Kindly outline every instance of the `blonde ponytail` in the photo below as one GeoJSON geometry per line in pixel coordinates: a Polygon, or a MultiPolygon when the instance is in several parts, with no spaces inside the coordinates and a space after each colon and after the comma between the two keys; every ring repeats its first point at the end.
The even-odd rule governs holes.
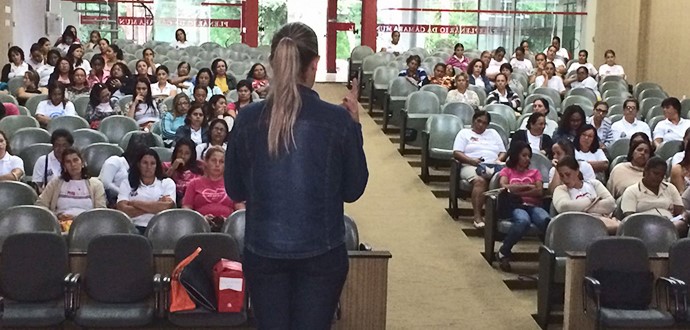
{"type": "Polygon", "coordinates": [[[299,92],[298,84],[304,80],[304,73],[308,65],[318,54],[318,45],[314,31],[303,23],[291,23],[282,27],[274,36],[272,42],[272,50],[270,60],[273,71],[273,77],[271,81],[271,87],[267,96],[267,106],[270,111],[268,117],[268,154],[275,159],[284,153],[289,153],[290,149],[296,147],[294,138],[293,127],[299,115],[302,105],[302,101],[299,92]]]}

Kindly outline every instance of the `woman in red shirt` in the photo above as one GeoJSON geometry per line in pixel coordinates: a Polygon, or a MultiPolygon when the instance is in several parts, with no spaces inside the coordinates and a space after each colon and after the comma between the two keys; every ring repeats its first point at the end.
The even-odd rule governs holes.
{"type": "Polygon", "coordinates": [[[235,211],[241,209],[245,208],[244,203],[232,201],[227,195],[224,182],[225,156],[225,151],[220,146],[212,146],[206,151],[204,159],[205,165],[204,175],[195,179],[188,183],[182,204],[183,208],[191,209],[195,210],[204,215],[212,226],[221,225],[226,218],[235,211]]]}

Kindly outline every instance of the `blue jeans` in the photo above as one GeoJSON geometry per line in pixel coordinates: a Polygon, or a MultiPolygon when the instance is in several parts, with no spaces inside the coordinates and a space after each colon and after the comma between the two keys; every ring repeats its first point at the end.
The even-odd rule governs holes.
{"type": "Polygon", "coordinates": [[[541,207],[533,206],[524,206],[521,208],[517,208],[512,211],[512,225],[509,231],[503,241],[503,244],[499,250],[499,251],[503,256],[510,257],[512,248],[529,230],[532,223],[538,228],[541,233],[545,233],[548,224],[550,220],[550,216],[548,212],[541,207]]]}
{"type": "Polygon", "coordinates": [[[259,256],[245,249],[243,267],[248,289],[257,321],[258,330],[269,329],[303,329],[326,330],[330,329],[339,298],[346,279],[349,267],[349,262],[346,248],[344,244],[326,253],[315,257],[303,259],[276,259],[259,256]]]}

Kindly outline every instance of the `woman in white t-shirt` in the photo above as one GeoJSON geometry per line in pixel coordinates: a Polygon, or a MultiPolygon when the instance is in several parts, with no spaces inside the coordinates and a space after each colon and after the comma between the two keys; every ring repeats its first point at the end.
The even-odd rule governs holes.
{"type": "Polygon", "coordinates": [[[597,217],[602,220],[611,234],[615,233],[619,225],[619,221],[611,216],[616,207],[616,201],[610,193],[602,183],[596,180],[584,180],[579,170],[579,163],[573,158],[566,155],[559,163],[556,169],[563,184],[554,189],[552,202],[555,209],[558,213],[569,212],[585,212],[597,217]]]}
{"type": "Polygon", "coordinates": [[[11,46],[8,51],[8,59],[9,63],[5,64],[2,69],[2,73],[0,78],[0,82],[4,82],[6,83],[12,78],[19,76],[23,76],[25,72],[33,69],[31,65],[26,62],[23,50],[17,46],[11,46]]]}
{"type": "Polygon", "coordinates": [[[556,65],[552,62],[547,62],[544,66],[543,75],[535,77],[535,85],[538,87],[550,88],[555,90],[559,92],[560,94],[564,94],[566,90],[563,82],[562,78],[556,75],[556,65]]]}
{"type": "Polygon", "coordinates": [[[127,116],[133,118],[142,129],[148,130],[152,124],[160,120],[160,113],[153,99],[149,80],[143,77],[138,77],[135,87],[135,97],[128,111],[127,116]]]}
{"type": "Polygon", "coordinates": [[[149,148],[138,154],[130,169],[127,179],[120,186],[117,204],[117,209],[122,211],[128,215],[140,233],[144,233],[149,222],[157,213],[175,207],[176,193],[176,186],[172,179],[164,177],[161,161],[156,151],[149,148]]]}
{"type": "Polygon", "coordinates": [[[584,124],[578,131],[574,139],[575,157],[578,161],[585,161],[589,163],[597,174],[603,176],[608,169],[609,162],[603,150],[600,146],[600,143],[596,128],[589,124],[584,124]]]}
{"type": "Polygon", "coordinates": [[[226,121],[223,119],[216,118],[211,121],[209,125],[209,128],[207,133],[208,137],[208,143],[202,143],[196,146],[197,160],[203,160],[207,151],[210,147],[217,146],[222,147],[223,150],[227,150],[227,145],[226,141],[229,133],[229,127],[226,121]]]}
{"type": "Polygon", "coordinates": [[[58,82],[48,86],[49,95],[48,99],[40,102],[37,107],[36,112],[36,119],[38,120],[42,127],[47,127],[48,124],[52,119],[63,116],[77,116],[75,109],[74,104],[66,99],[65,94],[65,86],[58,82]]]}
{"type": "Polygon", "coordinates": [[[453,157],[462,164],[460,175],[461,179],[469,181],[473,187],[471,195],[474,212],[474,225],[478,228],[484,228],[484,223],[480,212],[484,209],[485,198],[484,194],[488,187],[488,181],[476,173],[478,164],[503,164],[506,156],[506,148],[500,135],[493,129],[488,128],[491,118],[490,114],[485,111],[478,111],[473,115],[472,126],[470,129],[462,129],[456,136],[453,149],[454,150],[453,157]]]}
{"type": "Polygon", "coordinates": [[[168,96],[175,96],[177,93],[177,87],[168,81],[169,70],[165,65],[161,65],[156,68],[155,72],[158,82],[151,85],[152,95],[157,96],[163,95],[167,97],[168,96]]]}
{"type": "MultiPolygon", "coordinates": [[[[552,147],[552,153],[553,157],[552,162],[552,167],[549,172],[549,184],[548,189],[551,193],[562,183],[559,176],[556,172],[556,168],[561,159],[565,158],[567,156],[575,158],[575,153],[573,144],[569,140],[562,139],[555,142],[552,147]]],[[[594,171],[589,163],[585,161],[578,161],[579,165],[579,170],[582,174],[584,180],[593,180],[597,178],[594,171]]]]}
{"type": "Polygon", "coordinates": [[[456,88],[448,92],[446,100],[446,103],[461,102],[466,103],[472,106],[473,108],[478,109],[480,101],[478,96],[476,92],[468,89],[469,84],[468,77],[468,73],[462,72],[455,76],[455,82],[456,88]]]}
{"type": "Polygon", "coordinates": [[[175,33],[175,37],[176,41],[175,45],[174,45],[176,49],[182,49],[186,48],[190,45],[187,40],[186,33],[184,29],[177,29],[175,33]]]}
{"type": "Polygon", "coordinates": [[[618,76],[622,77],[626,80],[626,75],[622,66],[617,64],[616,64],[615,60],[616,56],[613,50],[610,49],[605,51],[605,63],[599,67],[598,74],[600,80],[607,76],[618,76]]]}
{"type": "Polygon", "coordinates": [[[9,140],[4,132],[0,130],[0,181],[6,180],[19,181],[24,174],[24,165],[23,161],[20,157],[12,155],[11,154],[10,144],[9,140]]]}
{"type": "Polygon", "coordinates": [[[62,171],[60,175],[52,179],[44,189],[36,202],[36,205],[43,206],[54,212],[60,221],[69,221],[83,212],[96,208],[106,208],[106,202],[105,190],[101,181],[96,178],[91,178],[88,174],[85,163],[80,153],[75,149],[70,147],[63,152],[61,161],[62,165],[62,171]]]}
{"type": "Polygon", "coordinates": [[[83,58],[84,50],[81,44],[72,44],[67,52],[66,58],[72,63],[74,69],[79,68],[83,68],[87,75],[91,72],[91,66],[88,60],[83,58]]]}

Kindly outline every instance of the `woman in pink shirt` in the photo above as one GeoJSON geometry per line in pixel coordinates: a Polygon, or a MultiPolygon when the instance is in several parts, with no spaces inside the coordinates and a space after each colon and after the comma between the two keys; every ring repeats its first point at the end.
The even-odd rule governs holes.
{"type": "Polygon", "coordinates": [[[172,162],[164,162],[162,165],[167,177],[171,178],[175,183],[178,200],[176,201],[176,205],[180,205],[180,202],[185,193],[188,183],[204,174],[203,169],[201,169],[197,160],[195,143],[191,139],[183,138],[177,141],[171,157],[172,162]]]}
{"type": "Polygon", "coordinates": [[[469,63],[469,59],[464,56],[464,47],[462,43],[457,43],[454,48],[454,53],[445,63],[451,65],[454,67],[459,68],[462,72],[466,71],[469,63]]]}
{"type": "Polygon", "coordinates": [[[529,168],[532,155],[532,149],[526,141],[518,141],[512,144],[508,152],[508,159],[505,167],[500,173],[500,186],[506,190],[510,195],[517,197],[515,202],[509,203],[512,224],[496,256],[502,270],[507,272],[511,270],[510,261],[512,248],[530,228],[533,223],[543,234],[550,220],[550,215],[542,206],[543,187],[542,176],[539,170],[529,168]]]}
{"type": "Polygon", "coordinates": [[[207,151],[204,158],[205,164],[205,174],[191,181],[187,186],[182,205],[183,208],[192,209],[197,211],[206,217],[212,227],[219,227],[228,216],[237,210],[246,208],[244,203],[236,202],[232,201],[227,195],[224,182],[225,154],[223,148],[216,146],[212,146],[207,151]]]}
{"type": "Polygon", "coordinates": [[[90,87],[92,87],[96,84],[105,84],[109,76],[109,72],[104,71],[105,62],[102,56],[97,54],[92,57],[91,64],[91,71],[88,77],[88,82],[90,87]]]}

